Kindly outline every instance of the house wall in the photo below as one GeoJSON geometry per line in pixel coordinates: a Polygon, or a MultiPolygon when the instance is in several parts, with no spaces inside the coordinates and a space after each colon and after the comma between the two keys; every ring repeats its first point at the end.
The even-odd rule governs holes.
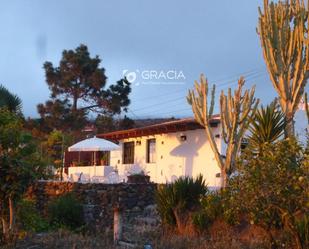
{"type": "MultiPolygon", "coordinates": [[[[203,175],[209,187],[219,187],[221,182],[220,177],[216,176],[220,171],[209,143],[206,138],[205,131],[202,129],[150,136],[146,136],[135,138],[131,138],[120,141],[121,151],[111,151],[111,166],[117,167],[119,175],[124,181],[128,174],[143,170],[149,174],[151,181],[158,183],[164,183],[173,181],[181,176],[191,176],[195,177],[199,174],[203,175]],[[122,154],[123,142],[135,141],[134,164],[122,164],[122,154]],[[156,138],[156,163],[146,163],[147,140],[147,139],[156,138]],[[181,141],[180,138],[181,134],[186,136],[186,141],[181,141]],[[137,145],[136,141],[140,141],[141,145],[137,145]]],[[[221,138],[215,138],[220,152],[222,143],[221,138]]],[[[213,128],[216,134],[220,134],[219,127],[213,128]]]]}
{"type": "Polygon", "coordinates": [[[77,181],[81,173],[82,173],[85,178],[86,176],[86,179],[89,179],[96,176],[108,176],[112,171],[113,173],[113,168],[109,166],[105,166],[99,165],[97,166],[81,166],[69,167],[68,170],[68,177],[70,177],[73,181],[77,181]]]}

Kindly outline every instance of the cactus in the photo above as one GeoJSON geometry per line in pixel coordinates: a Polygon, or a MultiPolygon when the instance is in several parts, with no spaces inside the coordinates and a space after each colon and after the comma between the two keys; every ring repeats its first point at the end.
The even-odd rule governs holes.
{"type": "Polygon", "coordinates": [[[228,176],[233,171],[237,155],[240,149],[241,141],[249,125],[249,121],[256,111],[259,101],[254,98],[255,87],[242,93],[242,91],[245,81],[243,77],[240,78],[238,82],[238,86],[233,95],[230,87],[228,90],[228,95],[225,95],[223,91],[221,92],[220,99],[221,134],[221,135],[227,145],[225,161],[220,154],[210,125],[210,121],[213,115],[215,96],[215,84],[212,89],[211,94],[210,106],[208,108],[208,92],[209,88],[207,79],[201,74],[200,83],[195,81],[195,91],[190,89],[187,99],[192,108],[196,121],[204,127],[208,139],[215,156],[215,158],[221,170],[222,183],[222,187],[225,188],[227,184],[228,176]]]}
{"type": "Polygon", "coordinates": [[[309,51],[308,26],[309,22],[308,13],[308,4],[306,5],[303,0],[287,0],[276,3],[271,2],[270,5],[268,0],[264,0],[264,7],[263,11],[259,7],[259,18],[257,31],[260,37],[263,54],[272,83],[279,96],[280,105],[284,113],[287,124],[285,132],[286,137],[294,136],[294,115],[297,109],[305,88],[309,74],[308,70],[309,66],[309,51]]]}
{"type": "Polygon", "coordinates": [[[208,109],[208,94],[209,88],[208,82],[203,73],[200,77],[200,84],[196,80],[194,83],[195,87],[195,91],[190,89],[187,98],[188,103],[190,104],[196,120],[199,124],[205,128],[206,135],[209,141],[211,147],[214,153],[215,158],[221,170],[224,168],[224,163],[223,159],[220,154],[216,143],[214,135],[209,124],[212,117],[214,108],[215,92],[215,85],[213,85],[211,92],[211,101],[208,109]]]}
{"type": "Polygon", "coordinates": [[[309,125],[309,111],[308,96],[306,92],[304,95],[304,100],[305,110],[308,122],[309,125]]]}

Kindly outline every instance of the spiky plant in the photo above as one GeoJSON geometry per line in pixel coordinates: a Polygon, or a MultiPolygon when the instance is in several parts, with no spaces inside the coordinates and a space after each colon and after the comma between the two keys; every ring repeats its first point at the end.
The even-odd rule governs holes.
{"type": "Polygon", "coordinates": [[[284,117],[284,113],[278,107],[276,99],[271,104],[264,107],[263,106],[256,112],[251,121],[249,128],[250,134],[248,138],[250,148],[255,150],[260,151],[264,144],[273,143],[279,139],[283,136],[286,123],[284,117]]]}
{"type": "Polygon", "coordinates": [[[236,158],[240,149],[241,141],[248,127],[250,119],[254,114],[260,101],[254,98],[255,88],[254,86],[250,91],[246,90],[242,92],[245,81],[243,77],[239,79],[237,88],[232,96],[232,91],[229,87],[227,96],[222,90],[220,97],[221,135],[227,145],[225,153],[225,158],[224,160],[220,153],[214,137],[213,131],[210,125],[210,121],[213,115],[215,90],[215,84],[213,86],[210,98],[210,104],[208,108],[209,95],[208,94],[208,82],[204,75],[201,75],[199,83],[195,81],[195,91],[190,89],[187,99],[192,108],[196,121],[205,128],[206,135],[213,151],[217,162],[221,170],[222,186],[224,188],[226,187],[229,173],[230,175],[235,167],[236,158]]]}
{"type": "Polygon", "coordinates": [[[206,195],[207,191],[207,187],[203,178],[201,174],[197,178],[187,177],[182,177],[178,179],[173,183],[159,186],[156,193],[156,198],[157,208],[160,215],[162,219],[163,223],[171,225],[176,225],[180,232],[188,225],[187,223],[190,218],[190,213],[200,206],[200,200],[202,196],[206,195]]]}
{"type": "Polygon", "coordinates": [[[0,85],[0,108],[7,108],[9,111],[17,113],[20,113],[22,108],[22,102],[20,98],[17,95],[13,94],[6,88],[2,85],[0,85]]]}
{"type": "Polygon", "coordinates": [[[279,99],[282,110],[284,112],[287,124],[285,131],[286,138],[294,135],[294,115],[297,109],[305,88],[309,74],[309,54],[308,25],[309,21],[308,16],[308,4],[306,5],[303,0],[290,0],[280,1],[276,3],[264,0],[264,9],[259,8],[259,18],[257,31],[260,37],[263,53],[272,84],[279,95],[279,99]]]}

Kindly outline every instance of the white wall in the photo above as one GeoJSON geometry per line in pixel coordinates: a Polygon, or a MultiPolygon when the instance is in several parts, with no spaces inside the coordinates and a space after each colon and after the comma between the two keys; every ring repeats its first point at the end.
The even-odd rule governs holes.
{"type": "MultiPolygon", "coordinates": [[[[135,145],[135,154],[134,164],[128,165],[122,164],[122,151],[111,151],[111,166],[117,167],[120,176],[124,178],[130,172],[137,172],[141,170],[147,171],[151,178],[151,181],[159,183],[171,182],[175,179],[185,175],[194,177],[201,173],[204,177],[209,187],[219,187],[221,182],[220,178],[215,175],[221,172],[215,160],[214,155],[209,144],[206,140],[206,136],[203,129],[150,136],[126,139],[119,142],[122,149],[123,142],[135,141],[141,141],[141,145],[135,145]],[[156,163],[146,164],[146,155],[147,139],[151,138],[156,138],[156,163]],[[180,135],[186,135],[187,139],[186,141],[180,141],[180,135]]],[[[221,138],[216,138],[219,150],[221,151],[221,138]]],[[[219,127],[215,129],[215,134],[219,134],[219,127]]]]}
{"type": "Polygon", "coordinates": [[[70,177],[73,175],[79,175],[82,173],[85,175],[89,176],[90,178],[94,176],[108,176],[113,170],[113,168],[109,166],[105,166],[99,165],[101,166],[83,166],[69,167],[68,170],[68,176],[70,177]]]}

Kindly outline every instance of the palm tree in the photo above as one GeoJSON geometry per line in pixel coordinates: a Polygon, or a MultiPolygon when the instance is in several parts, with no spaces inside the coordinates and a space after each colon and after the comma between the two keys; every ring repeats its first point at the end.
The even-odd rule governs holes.
{"type": "Polygon", "coordinates": [[[7,108],[9,111],[17,113],[21,113],[22,106],[22,102],[20,98],[16,95],[11,93],[7,88],[2,85],[0,85],[0,108],[7,108]]]}
{"type": "Polygon", "coordinates": [[[278,107],[277,101],[275,99],[271,104],[266,106],[266,109],[262,106],[255,114],[251,121],[249,128],[250,134],[248,138],[249,146],[252,149],[260,151],[261,147],[267,143],[274,143],[284,135],[284,131],[286,124],[284,113],[278,107]]]}

